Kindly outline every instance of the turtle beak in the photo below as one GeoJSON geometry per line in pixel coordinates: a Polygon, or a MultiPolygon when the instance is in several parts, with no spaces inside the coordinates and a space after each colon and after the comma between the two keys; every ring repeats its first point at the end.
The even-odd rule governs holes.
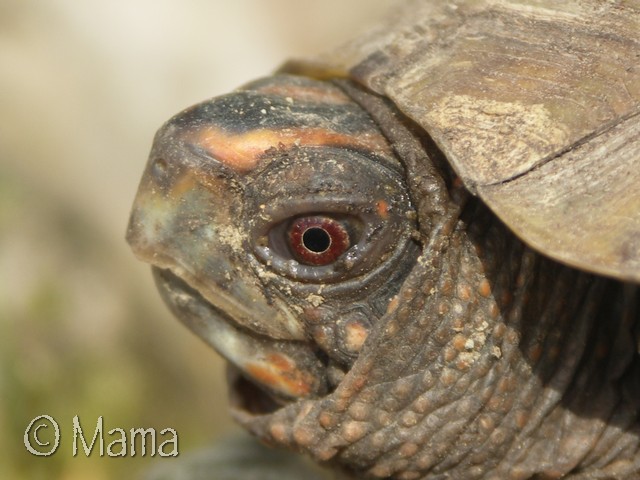
{"type": "MultiPolygon", "coordinates": [[[[241,328],[225,313],[203,299],[201,295],[169,270],[163,270],[153,267],[153,273],[158,287],[163,298],[175,315],[201,338],[207,342],[238,369],[243,375],[271,394],[271,400],[286,401],[297,398],[322,395],[326,390],[326,384],[322,365],[315,357],[307,343],[278,340],[251,334],[241,328]]],[[[242,403],[255,404],[256,393],[249,399],[245,399],[242,403]]]]}
{"type": "Polygon", "coordinates": [[[242,219],[243,197],[242,178],[222,162],[213,158],[193,140],[193,132],[174,118],[158,132],[134,204],[126,237],[136,256],[155,267],[158,285],[164,298],[176,315],[244,373],[269,390],[287,397],[313,395],[322,389],[321,366],[308,368],[319,361],[304,341],[303,327],[282,300],[266,298],[264,284],[248,263],[252,252],[242,219]],[[282,354],[281,343],[291,344],[282,354]]]}

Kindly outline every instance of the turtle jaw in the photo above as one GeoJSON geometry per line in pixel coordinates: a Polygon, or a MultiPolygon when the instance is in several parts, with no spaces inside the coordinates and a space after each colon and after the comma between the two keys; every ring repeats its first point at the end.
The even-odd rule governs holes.
{"type": "MultiPolygon", "coordinates": [[[[259,400],[263,404],[281,404],[300,398],[316,397],[327,392],[324,367],[307,342],[278,340],[258,335],[239,326],[229,315],[206,300],[195,290],[171,271],[153,267],[154,278],[163,299],[177,318],[224,357],[238,371],[240,376],[257,386],[250,395],[246,395],[247,387],[237,388],[235,394],[243,396],[243,404],[254,403],[259,400]],[[268,394],[265,398],[259,398],[258,389],[268,394]]],[[[233,387],[239,385],[237,379],[230,381],[233,387]]]]}

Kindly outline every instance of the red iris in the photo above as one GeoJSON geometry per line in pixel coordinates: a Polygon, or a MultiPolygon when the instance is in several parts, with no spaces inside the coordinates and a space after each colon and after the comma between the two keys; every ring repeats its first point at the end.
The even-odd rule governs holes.
{"type": "Polygon", "coordinates": [[[322,266],[332,263],[350,247],[349,233],[341,223],[329,217],[315,216],[298,218],[292,224],[289,230],[289,244],[293,253],[302,264],[322,266]]]}

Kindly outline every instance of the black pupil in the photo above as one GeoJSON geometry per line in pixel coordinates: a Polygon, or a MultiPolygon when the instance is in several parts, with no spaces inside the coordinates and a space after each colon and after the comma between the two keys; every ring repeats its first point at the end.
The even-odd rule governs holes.
{"type": "Polygon", "coordinates": [[[307,229],[303,234],[302,241],[305,247],[310,251],[316,253],[321,253],[326,251],[330,247],[331,239],[328,233],[324,229],[316,227],[307,229]]]}

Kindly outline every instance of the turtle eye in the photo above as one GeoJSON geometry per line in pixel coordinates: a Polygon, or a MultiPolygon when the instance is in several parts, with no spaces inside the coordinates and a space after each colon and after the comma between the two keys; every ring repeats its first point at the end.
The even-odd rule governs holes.
{"type": "Polygon", "coordinates": [[[411,226],[403,216],[388,215],[383,219],[375,207],[367,204],[358,208],[351,208],[352,212],[334,211],[329,208],[320,211],[306,207],[306,211],[280,219],[275,215],[265,215],[267,221],[254,227],[253,244],[255,258],[276,273],[293,280],[305,283],[336,283],[373,272],[376,268],[393,263],[392,257],[401,255],[411,241],[409,233],[411,226]]]}
{"type": "Polygon", "coordinates": [[[351,242],[347,228],[341,222],[326,216],[309,216],[295,219],[288,230],[288,244],[292,254],[299,262],[307,265],[322,266],[331,264],[350,248],[351,242]]]}

